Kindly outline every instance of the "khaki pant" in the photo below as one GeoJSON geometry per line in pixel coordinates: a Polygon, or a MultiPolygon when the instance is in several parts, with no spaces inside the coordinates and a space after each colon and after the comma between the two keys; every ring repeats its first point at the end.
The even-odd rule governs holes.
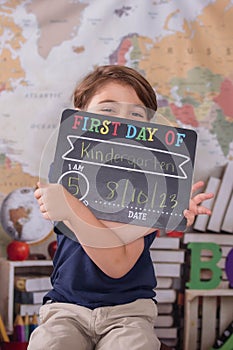
{"type": "Polygon", "coordinates": [[[132,303],[110,307],[101,307],[93,310],[77,305],[65,303],[54,303],[43,305],[40,310],[40,324],[33,332],[30,339],[28,350],[127,350],[160,350],[160,343],[155,334],[154,326],[157,315],[157,307],[153,301],[149,299],[140,299],[132,303]]]}

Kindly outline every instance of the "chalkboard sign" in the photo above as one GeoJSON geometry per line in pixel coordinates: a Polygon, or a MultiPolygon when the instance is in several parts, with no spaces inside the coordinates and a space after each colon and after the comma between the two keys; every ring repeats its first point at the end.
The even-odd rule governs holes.
{"type": "Polygon", "coordinates": [[[163,228],[167,230],[184,230],[186,226],[186,221],[183,215],[184,209],[188,208],[192,181],[197,136],[195,131],[191,130],[146,122],[137,121],[68,109],[63,112],[61,120],[53,166],[50,173],[50,182],[60,183],[71,193],[85,204],[94,213],[97,218],[112,221],[133,224],[148,227],[163,228]]]}

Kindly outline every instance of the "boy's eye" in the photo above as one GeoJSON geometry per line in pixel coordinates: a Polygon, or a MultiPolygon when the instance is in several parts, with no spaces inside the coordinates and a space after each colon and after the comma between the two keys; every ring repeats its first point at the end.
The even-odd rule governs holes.
{"type": "Polygon", "coordinates": [[[101,108],[101,111],[106,112],[113,112],[113,109],[108,107],[108,109],[106,106],[105,108],[101,108]]]}
{"type": "Polygon", "coordinates": [[[118,113],[119,108],[117,104],[113,102],[107,102],[99,105],[99,110],[102,112],[100,113],[114,115],[118,113]]]}
{"type": "Polygon", "coordinates": [[[140,118],[144,118],[145,116],[137,112],[132,112],[132,116],[135,117],[140,118]]]}
{"type": "Polygon", "coordinates": [[[130,112],[130,116],[133,118],[140,119],[147,119],[147,115],[145,110],[140,108],[139,108],[135,110],[130,112]]]}
{"type": "Polygon", "coordinates": [[[117,114],[117,110],[115,108],[107,107],[102,107],[100,110],[101,114],[105,115],[116,116],[117,114]]]}

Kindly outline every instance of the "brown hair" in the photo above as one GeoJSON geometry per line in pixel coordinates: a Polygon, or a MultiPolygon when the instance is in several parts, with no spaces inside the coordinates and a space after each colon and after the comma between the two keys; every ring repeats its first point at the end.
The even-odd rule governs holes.
{"type": "MultiPolygon", "coordinates": [[[[158,110],[157,109],[157,104],[156,95],[152,87],[146,79],[134,69],[125,66],[117,65],[108,65],[104,66],[100,66],[90,73],[77,85],[73,95],[74,107],[81,109],[85,109],[91,99],[95,94],[100,87],[107,83],[111,81],[116,81],[125,85],[131,86],[135,91],[137,95],[146,107],[154,111],[158,110]]],[[[148,119],[151,119],[154,113],[148,113],[148,119]]]]}

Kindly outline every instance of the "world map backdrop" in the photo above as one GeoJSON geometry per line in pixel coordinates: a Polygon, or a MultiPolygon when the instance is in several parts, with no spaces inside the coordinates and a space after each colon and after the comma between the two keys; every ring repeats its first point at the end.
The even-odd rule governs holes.
{"type": "MultiPolygon", "coordinates": [[[[198,136],[198,146],[194,180],[207,179],[217,166],[223,165],[233,157],[233,0],[130,0],[58,0],[0,0],[0,168],[0,204],[11,191],[24,186],[35,187],[40,172],[41,160],[49,147],[48,142],[56,133],[62,111],[66,108],[72,107],[72,93],[77,82],[95,66],[105,64],[120,64],[135,68],[148,79],[157,93],[159,106],[158,112],[180,127],[196,129],[198,136]]],[[[4,241],[4,232],[0,228],[2,238],[4,241]]],[[[47,164],[49,159],[44,159],[47,164]]]]}

